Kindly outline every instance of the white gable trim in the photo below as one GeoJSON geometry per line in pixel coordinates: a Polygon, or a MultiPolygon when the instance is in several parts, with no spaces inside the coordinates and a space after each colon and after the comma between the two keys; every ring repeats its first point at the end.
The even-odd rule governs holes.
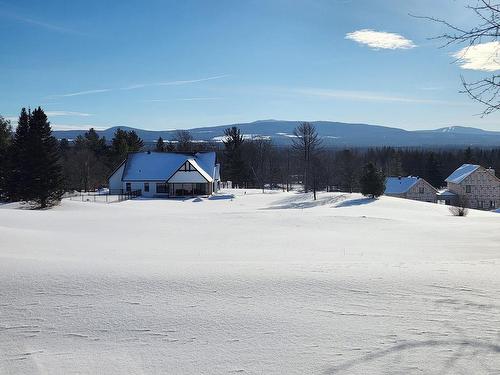
{"type": "Polygon", "coordinates": [[[169,178],[168,183],[208,183],[208,181],[197,171],[179,171],[169,178]]]}
{"type": "Polygon", "coordinates": [[[200,183],[213,182],[213,179],[200,167],[196,161],[192,159],[188,159],[187,161],[183,162],[181,166],[177,170],[174,174],[167,179],[167,183],[200,183]],[[189,163],[196,171],[185,171],[181,170],[186,163],[189,163]]]}

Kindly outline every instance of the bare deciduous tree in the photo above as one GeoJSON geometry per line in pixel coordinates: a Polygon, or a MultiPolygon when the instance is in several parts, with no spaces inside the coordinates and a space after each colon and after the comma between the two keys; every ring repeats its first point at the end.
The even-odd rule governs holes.
{"type": "Polygon", "coordinates": [[[176,142],[176,147],[177,151],[182,152],[192,152],[193,148],[193,138],[190,132],[186,130],[177,130],[175,134],[174,139],[176,142]]]}
{"type": "MultiPolygon", "coordinates": [[[[464,48],[455,56],[459,62],[465,59],[469,50],[477,46],[486,42],[492,42],[497,43],[500,36],[500,4],[494,0],[475,0],[474,4],[466,7],[477,19],[476,26],[469,28],[463,28],[442,19],[431,17],[416,16],[414,17],[427,19],[443,25],[449,30],[443,34],[433,38],[443,41],[443,47],[455,44],[465,44],[464,48]]],[[[500,100],[498,96],[500,92],[500,75],[493,72],[490,76],[474,81],[467,81],[463,76],[461,77],[463,88],[462,93],[466,93],[474,100],[482,104],[486,107],[481,115],[485,116],[500,109],[500,100]]],[[[500,45],[496,44],[491,53],[490,60],[495,63],[498,63],[498,54],[500,51],[500,45]]]]}
{"type": "Polygon", "coordinates": [[[455,216],[463,217],[467,216],[468,212],[468,207],[469,205],[466,197],[461,196],[458,200],[457,204],[454,206],[450,206],[449,209],[452,215],[455,216]]]}
{"type": "Polygon", "coordinates": [[[304,190],[307,194],[309,190],[309,177],[311,170],[311,161],[319,150],[321,146],[321,140],[314,126],[308,122],[303,122],[296,127],[294,131],[294,135],[292,147],[301,157],[303,164],[303,182],[304,190]]]}

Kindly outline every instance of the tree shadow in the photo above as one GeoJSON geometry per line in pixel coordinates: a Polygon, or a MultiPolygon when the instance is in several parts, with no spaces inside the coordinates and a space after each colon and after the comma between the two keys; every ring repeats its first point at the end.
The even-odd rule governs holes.
{"type": "Polygon", "coordinates": [[[376,199],[372,198],[360,198],[358,199],[346,200],[341,202],[335,206],[336,208],[343,207],[358,206],[372,203],[376,201],[376,199]]]}
{"type": "Polygon", "coordinates": [[[263,208],[267,210],[280,209],[305,209],[328,205],[334,205],[346,199],[347,194],[320,196],[317,200],[313,200],[313,193],[297,193],[289,197],[273,202],[270,207],[263,208]]]}
{"type": "Polygon", "coordinates": [[[428,340],[422,341],[401,343],[388,348],[373,352],[355,359],[347,361],[337,366],[330,367],[323,372],[325,374],[336,374],[348,372],[354,368],[391,355],[418,349],[423,348],[435,348],[432,350],[447,349],[450,353],[450,357],[445,361],[443,368],[437,372],[443,374],[453,370],[455,365],[458,360],[463,359],[471,360],[472,359],[478,359],[479,354],[485,354],[489,353],[496,354],[500,353],[500,346],[494,343],[490,343],[476,340],[428,340]],[[464,352],[467,348],[470,352],[464,352]]]}
{"type": "Polygon", "coordinates": [[[231,200],[235,198],[234,194],[222,194],[220,195],[213,195],[208,198],[208,200],[231,200]]]}

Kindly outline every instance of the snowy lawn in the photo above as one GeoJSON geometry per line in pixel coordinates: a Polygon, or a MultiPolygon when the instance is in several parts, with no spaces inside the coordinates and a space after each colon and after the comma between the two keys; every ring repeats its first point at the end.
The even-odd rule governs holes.
{"type": "Polygon", "coordinates": [[[107,204],[65,200],[59,207],[46,211],[29,211],[13,205],[0,205],[0,374],[345,374],[498,373],[500,369],[499,337],[500,327],[500,214],[471,210],[468,218],[451,217],[447,207],[386,197],[373,201],[354,194],[321,193],[317,202],[301,194],[233,191],[210,199],[170,200],[138,200],[107,204]]]}

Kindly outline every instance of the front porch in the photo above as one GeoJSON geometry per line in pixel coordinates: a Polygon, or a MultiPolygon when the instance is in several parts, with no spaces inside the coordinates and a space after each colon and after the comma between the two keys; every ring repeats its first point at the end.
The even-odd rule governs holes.
{"type": "Polygon", "coordinates": [[[160,197],[182,197],[205,196],[210,196],[213,192],[213,188],[212,183],[181,183],[178,182],[174,183],[156,183],[155,189],[155,196],[160,197]]]}

